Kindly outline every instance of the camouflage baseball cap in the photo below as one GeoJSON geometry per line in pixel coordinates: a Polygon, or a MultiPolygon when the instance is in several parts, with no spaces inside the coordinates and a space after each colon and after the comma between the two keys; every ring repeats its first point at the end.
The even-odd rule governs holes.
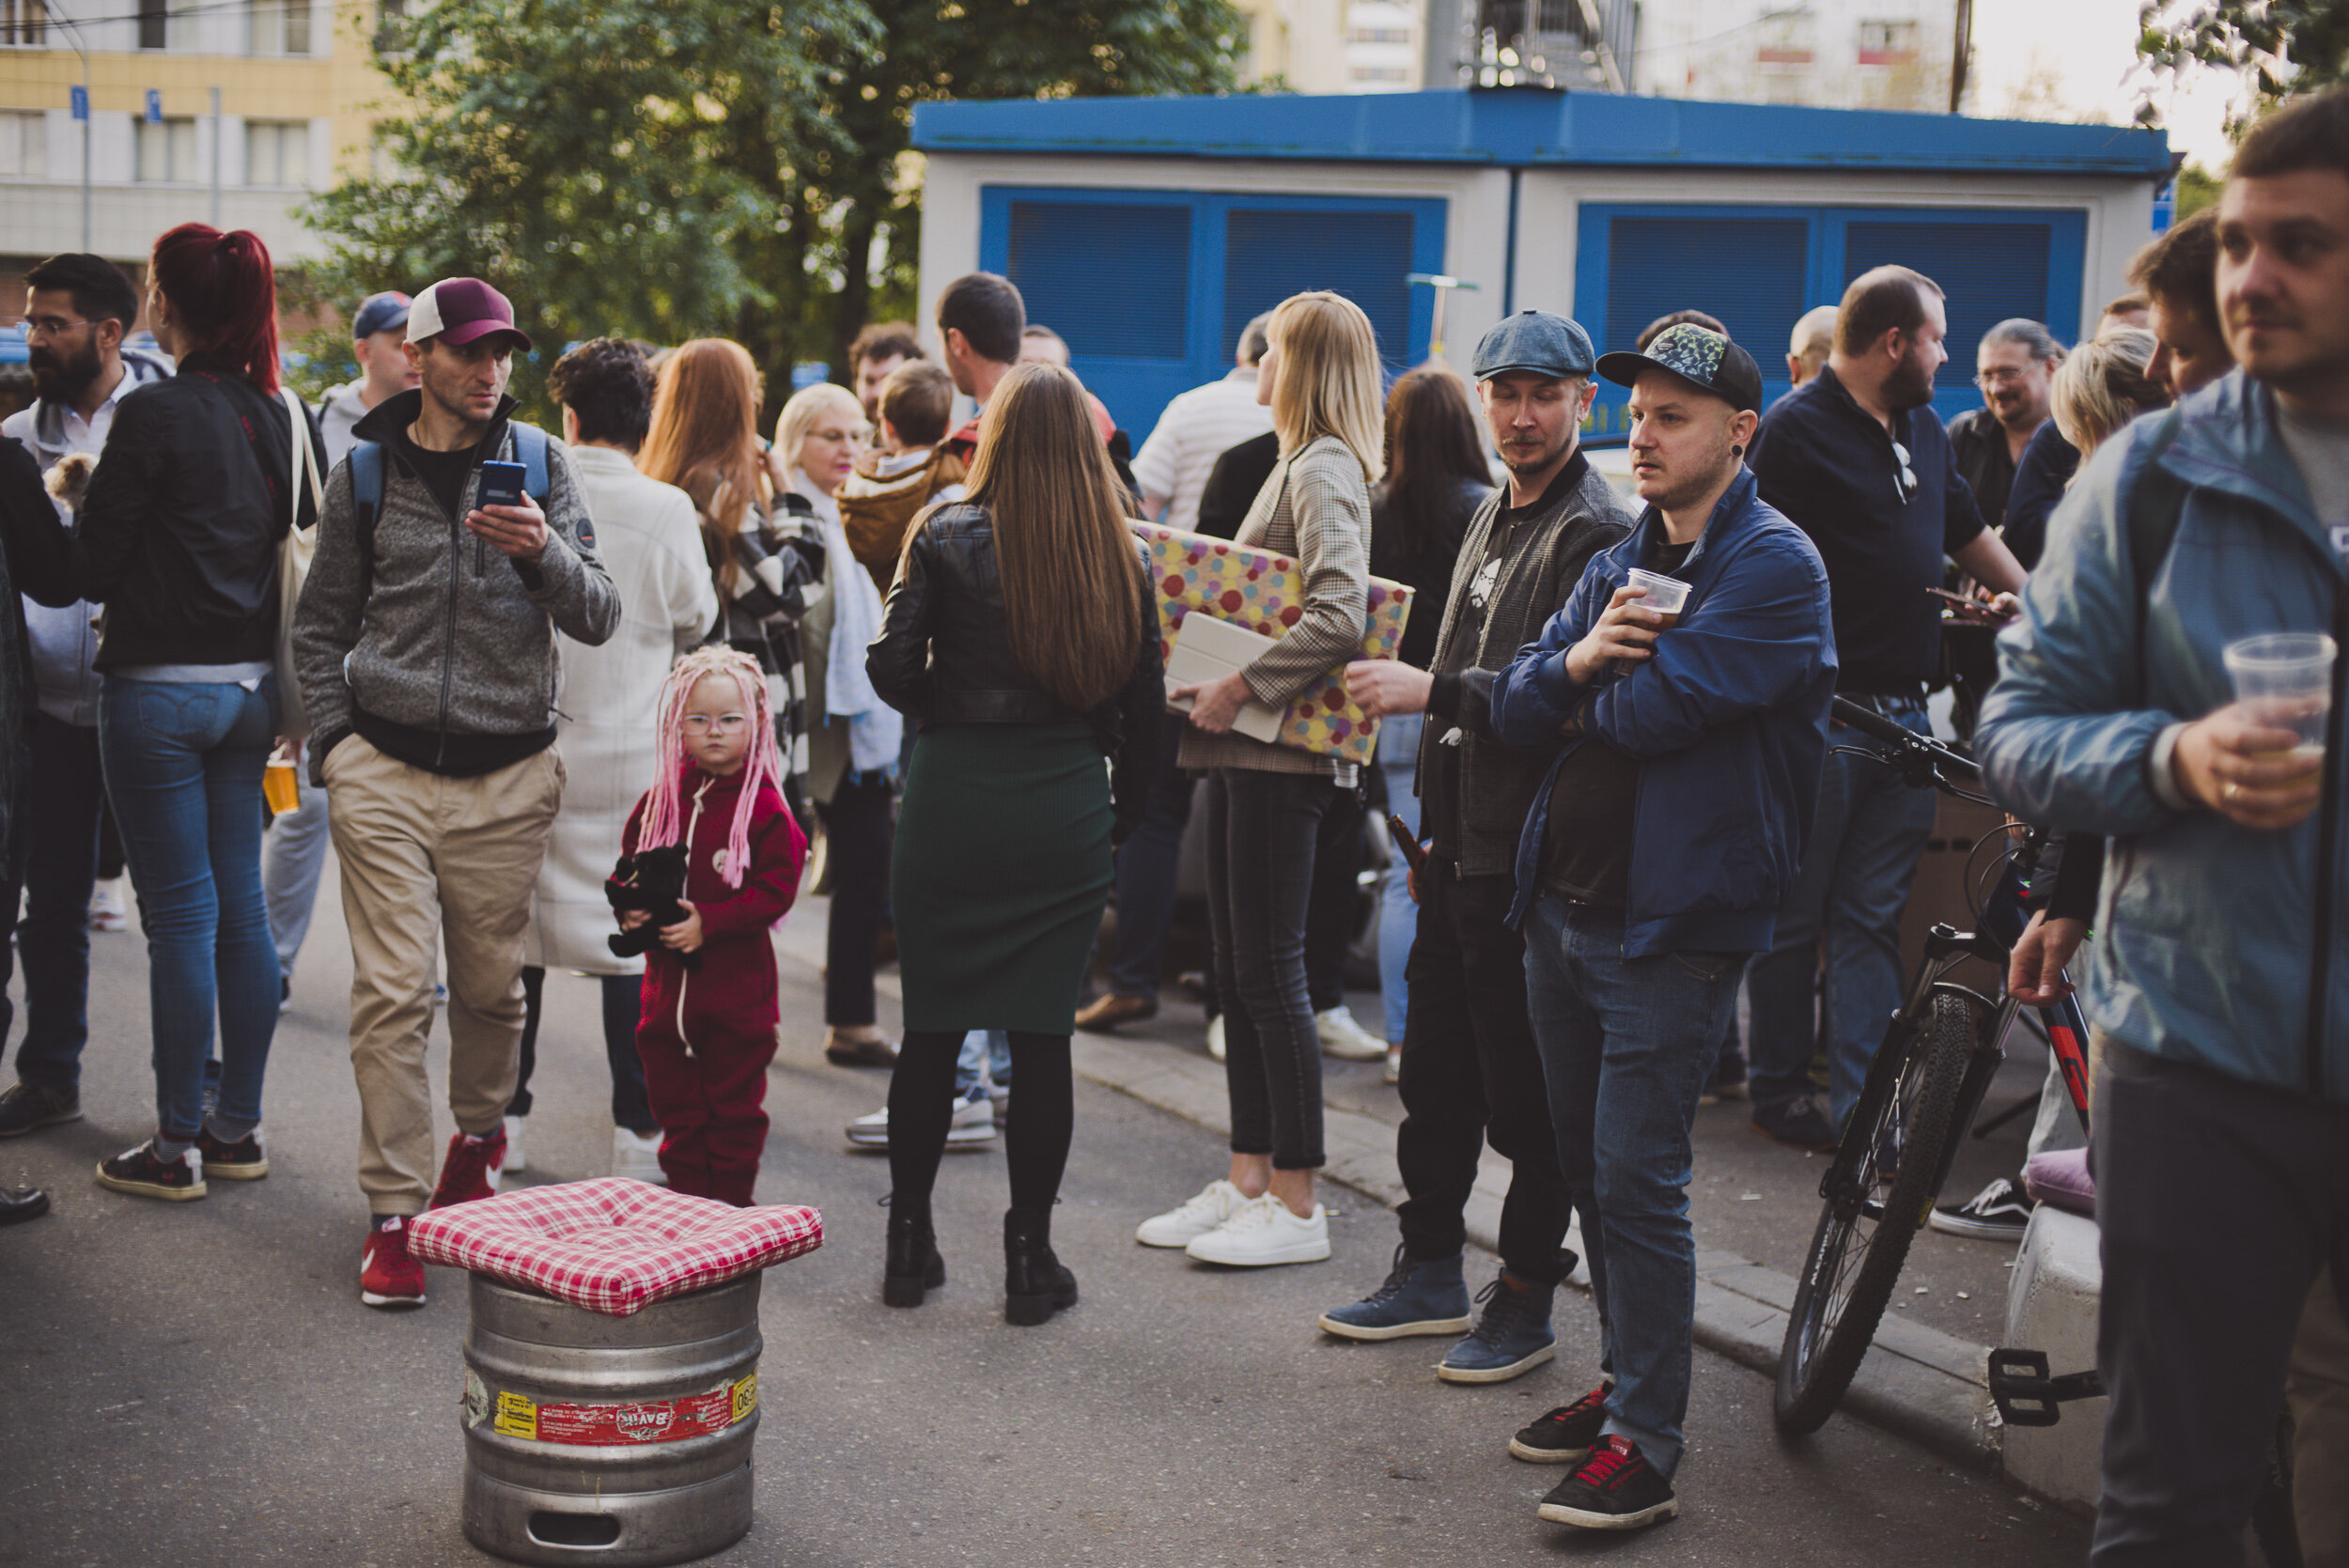
{"type": "Polygon", "coordinates": [[[1735,410],[1759,411],[1762,396],[1761,375],[1753,357],[1724,335],[1686,321],[1658,334],[1644,352],[1613,351],[1597,359],[1597,373],[1611,381],[1629,388],[1650,366],[1661,368],[1730,403],[1735,410]]]}

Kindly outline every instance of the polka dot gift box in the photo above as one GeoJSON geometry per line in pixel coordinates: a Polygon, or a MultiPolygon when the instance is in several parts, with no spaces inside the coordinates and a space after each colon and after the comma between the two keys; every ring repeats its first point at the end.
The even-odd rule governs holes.
{"type": "MultiPolygon", "coordinates": [[[[1202,535],[1138,522],[1133,525],[1149,548],[1164,654],[1170,657],[1182,619],[1195,612],[1275,639],[1284,635],[1303,613],[1303,575],[1294,559],[1202,535]]],[[[1325,682],[1292,705],[1283,719],[1280,743],[1364,765],[1373,759],[1377,724],[1346,696],[1342,666],[1332,670],[1325,682]]],[[[1359,657],[1368,660],[1395,658],[1403,634],[1413,589],[1373,576],[1368,582],[1366,627],[1359,657]]]]}

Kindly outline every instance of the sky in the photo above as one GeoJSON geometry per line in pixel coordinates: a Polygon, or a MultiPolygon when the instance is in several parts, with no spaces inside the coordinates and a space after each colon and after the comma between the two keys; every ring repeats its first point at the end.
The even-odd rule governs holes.
{"type": "Polygon", "coordinates": [[[2231,75],[2204,70],[2182,84],[2155,84],[2135,57],[2139,0],[1975,0],[1974,69],[1979,85],[1974,113],[1994,117],[2010,115],[2129,123],[2147,87],[2152,85],[2173,147],[2213,171],[2222,168],[2230,152],[2222,125],[2235,85],[2231,75]]]}

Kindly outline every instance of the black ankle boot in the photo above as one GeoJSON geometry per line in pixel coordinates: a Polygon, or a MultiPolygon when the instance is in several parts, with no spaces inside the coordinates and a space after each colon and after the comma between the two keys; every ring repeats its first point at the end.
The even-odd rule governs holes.
{"type": "Polygon", "coordinates": [[[888,1222],[883,1291],[884,1303],[892,1307],[910,1308],[922,1306],[926,1290],[940,1288],[945,1281],[945,1268],[937,1248],[927,1203],[893,1210],[888,1222]]]}
{"type": "Polygon", "coordinates": [[[1050,1243],[1050,1212],[1015,1208],[1006,1213],[1004,1223],[1006,1320],[1019,1326],[1040,1325],[1078,1301],[1078,1286],[1073,1275],[1058,1262],[1050,1243]]]}

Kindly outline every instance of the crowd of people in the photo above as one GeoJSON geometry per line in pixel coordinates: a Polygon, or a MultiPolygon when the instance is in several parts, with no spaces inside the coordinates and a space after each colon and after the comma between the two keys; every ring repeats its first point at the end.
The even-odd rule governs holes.
{"type": "MultiPolygon", "coordinates": [[[[2343,1473],[2349,1398],[2349,973],[2336,924],[2345,792],[2338,700],[2321,746],[2229,693],[2227,644],[2258,633],[2349,628],[2349,93],[2288,105],[2246,135],[2220,203],[2148,245],[2092,335],[2067,349],[2042,322],[2000,321],[1974,348],[1982,406],[1944,425],[1931,407],[1949,319],[1941,287],[1906,266],[1875,267],[1792,326],[1782,396],[1715,318],[1680,310],[1609,353],[1568,316],[1528,308],[1486,332],[1469,362],[1388,376],[1369,318],[1340,294],[1299,293],[1245,328],[1229,376],[1174,399],[1138,453],[1006,278],[974,272],[938,296],[935,361],[908,324],[868,328],[840,384],[798,390],[762,439],[758,371],[735,342],[575,344],[551,368],[560,437],[516,418],[507,378],[532,342],[504,293],[469,276],[366,299],[351,325],[360,377],[312,410],[282,386],[271,258],[256,236],[185,224],[156,241],[144,299],[102,258],[62,255],[27,275],[36,401],[0,440],[0,794],[8,848],[0,908],[23,955],[25,1025],[0,1138],[77,1120],[101,795],[118,826],[149,952],[155,1133],[96,1172],[112,1191],[180,1202],[269,1173],[264,1073],[331,844],[350,942],[364,1303],[422,1303],[407,1222],[522,1171],[548,971],[596,977],[612,1081],[613,1170],[727,1203],[752,1203],[781,1021],[771,927],[817,876],[829,898],[822,1049],[840,1066],[893,1068],[886,1106],[848,1129],[890,1155],[883,1301],[913,1309],[946,1278],[930,1203],[945,1147],[1005,1138],[1005,1315],[1040,1325],[1079,1299],[1050,1223],[1075,1130],[1069,1039],[1157,1012],[1178,846],[1196,800],[1204,819],[1212,1036],[1231,1095],[1229,1166],[1135,1236],[1231,1268],[1329,1260],[1321,1057],[1387,1058],[1401,1098],[1399,1241],[1383,1282],[1318,1319],[1336,1337],[1445,1337],[1441,1379],[1498,1384],[1556,1358],[1556,1292],[1587,1253],[1602,1347],[1595,1388],[1512,1435],[1512,1457],[1565,1467],[1542,1518],[1622,1531],[1673,1515],[1692,1364],[1691,1126],[1700,1102],[1742,1095],[1755,1129],[1797,1149],[1834,1148],[1901,992],[1899,926],[1934,809],[1830,712],[1839,696],[1921,735],[1939,687],[2002,804],[2067,836],[2008,978],[2027,1001],[2061,997],[2076,958],[2090,1004],[2108,1413],[2098,1563],[2231,1561],[2289,1391],[2304,1477],[2343,1473]],[[1299,613],[1244,668],[1170,689],[1141,517],[1295,563],[1299,613]],[[1347,1014],[1338,973],[1367,800],[1401,828],[1377,915],[1384,1038],[1347,1014]],[[1332,677],[1380,730],[1367,761],[1243,734],[1332,677]],[[1485,1142],[1511,1160],[1496,1278],[1470,1296],[1463,1215],[1485,1142]],[[1596,470],[1579,439],[1601,380],[1627,392],[1629,495],[1596,470]],[[1360,658],[1374,580],[1419,596],[1396,658],[1360,658]],[[427,1043],[445,1007],[450,1140],[436,1151],[427,1043]],[[902,1037],[881,1032],[874,972],[893,948],[904,980],[902,1037]],[[1118,918],[1101,994],[1083,994],[1112,897],[1118,918]],[[271,767],[301,782],[263,808],[271,767]]],[[[2030,1205],[2013,1178],[1932,1217],[1955,1234],[2018,1238],[2030,1205]]],[[[2342,1498],[2300,1489],[2309,1560],[2349,1552],[2342,1498]]],[[[2052,1075],[2031,1149],[2084,1141],[2052,1075]]],[[[0,1193],[0,1222],[37,1217],[43,1194],[0,1193]]]]}

